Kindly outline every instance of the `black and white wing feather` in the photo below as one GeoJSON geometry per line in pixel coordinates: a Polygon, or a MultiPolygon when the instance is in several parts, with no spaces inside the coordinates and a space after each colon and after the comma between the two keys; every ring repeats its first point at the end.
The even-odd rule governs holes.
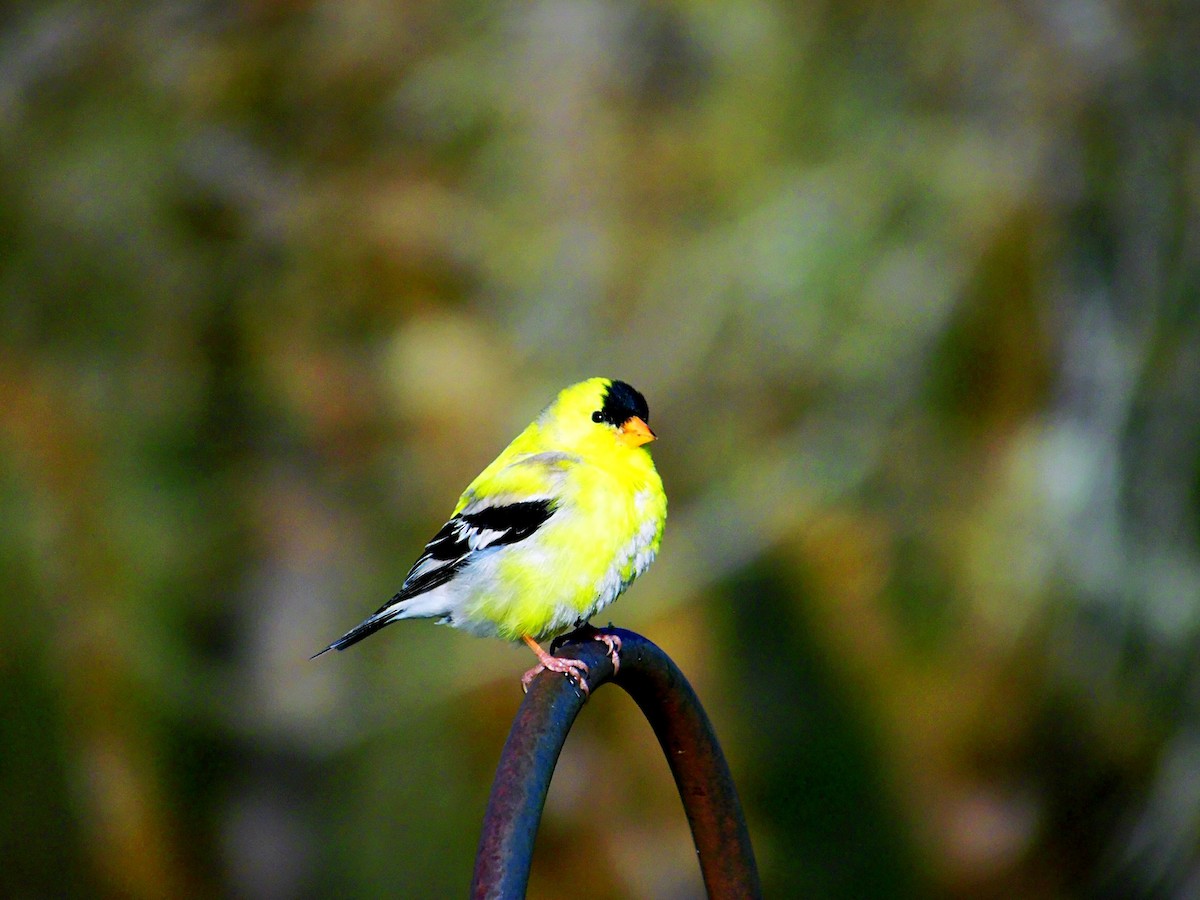
{"type": "Polygon", "coordinates": [[[467,508],[450,519],[428,543],[408,574],[400,590],[373,615],[324,649],[316,657],[332,649],[343,650],[399,618],[404,618],[405,604],[414,598],[449,582],[476,554],[491,548],[518,543],[536,533],[555,512],[553,499],[545,498],[506,504],[467,508]]]}
{"type": "Polygon", "coordinates": [[[541,499],[479,508],[473,511],[465,511],[451,518],[427,545],[407,576],[400,592],[377,612],[383,612],[396,604],[447,582],[471,557],[473,553],[489,548],[516,543],[532,535],[549,519],[554,510],[551,499],[541,499]]]}

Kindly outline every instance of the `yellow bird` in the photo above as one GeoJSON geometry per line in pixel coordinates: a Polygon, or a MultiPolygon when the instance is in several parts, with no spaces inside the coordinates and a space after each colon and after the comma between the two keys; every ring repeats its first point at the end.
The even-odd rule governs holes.
{"type": "MultiPolygon", "coordinates": [[[[586,625],[591,617],[614,601],[651,563],[659,550],[668,503],[647,444],[655,439],[645,398],[625,381],[592,378],[566,388],[463,492],[450,519],[425,547],[397,594],[374,614],[317,654],[345,649],[390,623],[406,618],[431,618],[478,635],[526,642],[540,662],[521,678],[524,688],[543,668],[566,675],[587,693],[584,662],[549,655],[538,644],[586,625]]],[[[615,667],[619,666],[619,638],[596,634],[607,645],[615,667]]]]}

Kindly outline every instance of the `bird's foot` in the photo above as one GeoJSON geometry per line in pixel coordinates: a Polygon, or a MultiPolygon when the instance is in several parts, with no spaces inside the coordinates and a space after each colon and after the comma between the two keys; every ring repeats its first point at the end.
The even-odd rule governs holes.
{"type": "Polygon", "coordinates": [[[612,661],[614,677],[619,672],[620,664],[620,653],[622,646],[622,642],[620,637],[616,635],[598,631],[591,638],[605,644],[608,652],[607,654],[612,661]]]}
{"type": "Polygon", "coordinates": [[[545,652],[532,638],[526,636],[522,638],[538,657],[540,663],[523,674],[521,681],[524,692],[528,692],[529,686],[534,678],[543,671],[551,671],[565,675],[576,684],[585,697],[591,693],[586,678],[590,667],[581,660],[555,656],[545,652]]]}
{"type": "Polygon", "coordinates": [[[521,680],[523,691],[527,692],[534,677],[544,671],[551,671],[566,675],[568,679],[572,680],[586,697],[590,692],[586,678],[588,671],[588,666],[581,660],[562,657],[554,657],[546,654],[538,664],[524,674],[521,680]]]}
{"type": "Polygon", "coordinates": [[[619,672],[620,664],[620,652],[622,648],[622,642],[619,636],[601,631],[589,623],[585,623],[573,631],[559,637],[552,641],[550,648],[551,653],[556,653],[559,648],[568,642],[590,639],[604,643],[607,649],[607,654],[612,661],[614,676],[619,672]]]}

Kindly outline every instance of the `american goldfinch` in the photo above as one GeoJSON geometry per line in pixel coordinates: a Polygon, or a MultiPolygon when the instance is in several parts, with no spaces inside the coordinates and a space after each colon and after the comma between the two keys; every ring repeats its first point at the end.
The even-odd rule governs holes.
{"type": "MultiPolygon", "coordinates": [[[[590,618],[613,601],[651,564],[660,546],[666,515],[666,495],[646,445],[657,437],[650,428],[648,407],[643,395],[624,381],[593,378],[566,388],[462,493],[451,518],[425,547],[396,595],[375,613],[319,653],[345,649],[392,622],[409,618],[431,618],[474,634],[526,642],[540,661],[521,678],[524,688],[543,669],[565,674],[587,692],[585,663],[550,655],[537,643],[586,626],[590,618]]],[[[619,638],[595,633],[607,646],[615,666],[619,666],[619,638]]]]}

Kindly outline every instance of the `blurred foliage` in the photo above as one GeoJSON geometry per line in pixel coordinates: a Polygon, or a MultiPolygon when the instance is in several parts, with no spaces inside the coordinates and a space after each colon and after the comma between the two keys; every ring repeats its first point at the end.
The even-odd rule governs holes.
{"type": "MultiPolygon", "coordinates": [[[[1033,0],[1009,3],[536,2],[532,3],[178,2],[13,3],[0,12],[0,783],[0,892],[7,896],[457,896],[466,888],[490,776],[518,697],[527,653],[420,623],[398,627],[344,655],[307,657],[388,597],[467,482],[562,384],[597,373],[629,379],[649,397],[672,511],[661,560],[611,614],[661,644],[693,679],[727,745],[771,897],[1149,897],[1194,895],[1200,877],[1200,249],[1200,20],[1190,3],[1033,0]]],[[[678,801],[650,731],[617,691],[591,701],[570,740],[547,805],[530,896],[679,897],[702,890],[678,801]]]]}

